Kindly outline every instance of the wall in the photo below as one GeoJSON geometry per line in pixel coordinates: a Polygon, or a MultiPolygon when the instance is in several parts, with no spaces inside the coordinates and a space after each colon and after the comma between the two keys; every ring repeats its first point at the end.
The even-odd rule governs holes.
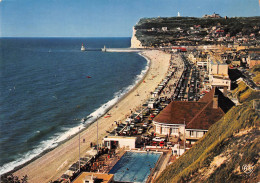
{"type": "Polygon", "coordinates": [[[250,60],[249,67],[250,68],[251,68],[256,65],[259,65],[260,64],[260,60],[250,60]]]}
{"type": "MultiPolygon", "coordinates": [[[[222,86],[222,87],[226,86],[228,87],[227,90],[230,90],[231,88],[231,80],[229,78],[225,78],[221,79],[223,78],[218,78],[213,76],[213,77],[210,78],[210,82],[212,87],[214,86],[218,87],[222,86]]],[[[223,92],[223,89],[219,88],[222,92],[223,92]]]]}
{"type": "Polygon", "coordinates": [[[129,137],[131,138],[127,137],[123,137],[119,136],[121,137],[108,137],[104,138],[104,142],[106,145],[106,142],[111,141],[109,142],[114,141],[118,141],[118,144],[120,148],[124,147],[135,148],[135,146],[136,138],[132,137],[133,138],[129,137]]]}
{"type": "Polygon", "coordinates": [[[218,71],[219,73],[218,74],[222,75],[222,74],[226,76],[228,76],[228,65],[226,64],[220,64],[219,67],[218,71]]]}
{"type": "Polygon", "coordinates": [[[210,74],[215,75],[223,75],[228,76],[228,65],[226,64],[218,64],[212,63],[210,64],[211,70],[210,74]]]}

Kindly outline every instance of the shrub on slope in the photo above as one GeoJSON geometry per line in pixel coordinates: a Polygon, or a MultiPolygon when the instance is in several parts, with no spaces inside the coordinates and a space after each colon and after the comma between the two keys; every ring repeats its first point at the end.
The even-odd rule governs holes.
{"type": "Polygon", "coordinates": [[[242,168],[244,164],[249,164],[256,167],[259,163],[259,134],[259,114],[253,107],[253,101],[246,100],[255,98],[250,95],[248,97],[242,105],[234,107],[220,120],[210,127],[210,128],[206,135],[201,139],[188,151],[183,155],[174,163],[166,168],[155,182],[224,182],[235,182],[239,181],[246,182],[250,179],[253,180],[257,179],[258,173],[257,167],[251,175],[251,177],[247,177],[247,174],[243,173],[242,168]]]}

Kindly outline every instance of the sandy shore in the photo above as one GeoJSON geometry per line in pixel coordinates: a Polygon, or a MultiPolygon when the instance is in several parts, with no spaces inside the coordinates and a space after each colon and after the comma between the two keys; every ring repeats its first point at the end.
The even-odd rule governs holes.
{"type": "MultiPolygon", "coordinates": [[[[165,77],[169,66],[170,54],[163,53],[156,50],[151,51],[146,51],[142,54],[151,60],[150,67],[147,74],[143,80],[137,87],[131,91],[128,95],[112,108],[110,110],[111,117],[107,118],[102,117],[98,120],[99,136],[99,143],[101,143],[102,138],[107,135],[106,131],[113,128],[114,121],[124,120],[126,116],[130,114],[130,111],[142,105],[147,98],[150,97],[150,92],[154,90],[157,86],[165,77]],[[138,92],[139,96],[136,96],[138,92]]],[[[69,167],[72,164],[78,160],[79,151],[78,146],[79,148],[78,136],[75,137],[62,144],[53,150],[47,153],[38,159],[29,164],[16,172],[14,174],[20,177],[27,174],[28,176],[28,182],[33,183],[40,183],[48,182],[51,180],[55,180],[61,176],[69,167]]],[[[94,123],[85,130],[80,134],[81,138],[81,156],[84,156],[89,148],[90,142],[96,143],[97,132],[96,127],[96,123],[94,123]],[[87,141],[83,144],[83,137],[87,141]]]]}

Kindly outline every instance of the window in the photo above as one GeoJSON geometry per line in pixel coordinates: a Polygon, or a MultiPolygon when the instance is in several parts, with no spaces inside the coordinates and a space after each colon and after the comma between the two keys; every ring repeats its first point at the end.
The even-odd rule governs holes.
{"type": "Polygon", "coordinates": [[[160,133],[160,128],[162,128],[158,125],[157,127],[156,125],[156,133],[160,133]]]}
{"type": "Polygon", "coordinates": [[[169,132],[169,128],[167,127],[163,127],[162,130],[162,134],[168,134],[169,132]]]}
{"type": "Polygon", "coordinates": [[[172,128],[172,133],[178,133],[178,128],[172,128]]]}
{"type": "Polygon", "coordinates": [[[194,135],[194,131],[190,131],[190,136],[193,137],[194,135]]]}

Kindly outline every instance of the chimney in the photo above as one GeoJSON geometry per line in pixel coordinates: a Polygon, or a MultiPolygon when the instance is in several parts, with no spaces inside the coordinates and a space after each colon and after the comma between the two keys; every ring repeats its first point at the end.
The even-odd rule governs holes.
{"type": "Polygon", "coordinates": [[[213,100],[213,107],[212,105],[213,109],[217,109],[218,107],[218,96],[216,95],[214,95],[213,100]]]}

